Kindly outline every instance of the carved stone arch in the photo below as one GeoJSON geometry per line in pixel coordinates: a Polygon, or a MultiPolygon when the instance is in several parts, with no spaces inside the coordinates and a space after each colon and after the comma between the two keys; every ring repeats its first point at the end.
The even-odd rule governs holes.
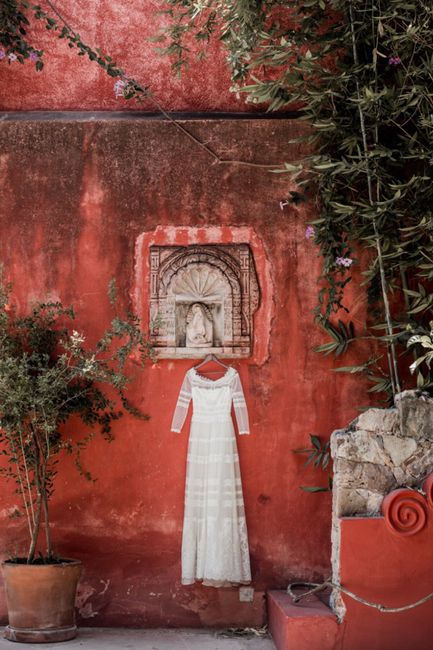
{"type": "Polygon", "coordinates": [[[259,304],[259,289],[251,252],[248,244],[229,244],[225,245],[195,245],[183,247],[163,246],[152,246],[150,250],[151,285],[150,318],[155,324],[152,333],[152,342],[162,356],[187,356],[194,357],[203,355],[203,347],[195,349],[191,347],[191,336],[186,337],[186,315],[193,302],[201,304],[211,313],[214,326],[211,350],[222,356],[248,356],[252,347],[252,317],[259,304]]]}

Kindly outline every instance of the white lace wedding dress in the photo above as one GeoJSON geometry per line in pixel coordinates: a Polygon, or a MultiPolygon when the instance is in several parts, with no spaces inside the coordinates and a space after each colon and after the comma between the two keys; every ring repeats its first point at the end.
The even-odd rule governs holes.
{"type": "Polygon", "coordinates": [[[191,398],[193,403],[193,412],[188,449],[184,520],[182,546],[182,584],[191,584],[196,580],[202,580],[203,584],[217,587],[249,583],[251,579],[247,531],[237,448],[231,413],[232,402],[240,434],[249,434],[248,414],[239,375],[234,368],[229,368],[223,377],[214,381],[201,375],[192,367],[186,374],[180,392],[172,423],[172,431],[180,432],[185,420],[191,398]]]}

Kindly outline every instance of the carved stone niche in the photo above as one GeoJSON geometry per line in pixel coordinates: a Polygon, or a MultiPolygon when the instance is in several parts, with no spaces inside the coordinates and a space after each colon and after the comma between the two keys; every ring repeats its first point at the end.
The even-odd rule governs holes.
{"type": "Polygon", "coordinates": [[[192,358],[201,357],[211,352],[223,357],[245,357],[250,355],[253,347],[253,316],[259,305],[260,293],[251,250],[247,244],[226,245],[193,245],[184,247],[168,246],[150,246],[150,307],[151,341],[160,357],[172,358],[177,357],[192,358]]]}

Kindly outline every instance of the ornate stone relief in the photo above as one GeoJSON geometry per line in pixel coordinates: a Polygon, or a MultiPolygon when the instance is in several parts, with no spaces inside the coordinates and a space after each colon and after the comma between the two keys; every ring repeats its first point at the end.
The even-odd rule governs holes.
{"type": "Polygon", "coordinates": [[[244,357],[251,354],[253,342],[253,316],[259,304],[260,293],[251,250],[247,244],[227,245],[195,245],[183,247],[167,246],[150,246],[150,315],[152,343],[161,357],[201,357],[209,352],[228,357],[244,357]]]}

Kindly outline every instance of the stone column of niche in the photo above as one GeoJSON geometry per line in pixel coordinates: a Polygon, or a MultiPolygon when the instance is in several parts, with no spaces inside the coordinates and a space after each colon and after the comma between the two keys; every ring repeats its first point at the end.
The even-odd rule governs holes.
{"type": "MultiPolygon", "coordinates": [[[[389,409],[372,408],[363,413],[345,429],[334,431],[331,437],[331,452],[334,463],[332,524],[332,561],[333,583],[340,583],[340,517],[370,516],[375,517],[381,516],[381,508],[384,497],[398,487],[418,487],[433,470],[433,399],[419,391],[406,391],[396,396],[396,407],[389,409]]],[[[346,608],[336,591],[331,598],[331,604],[340,621],[344,616],[346,608]]]]}
{"type": "MultiPolygon", "coordinates": [[[[159,307],[158,300],[159,293],[158,276],[158,270],[160,262],[159,249],[153,249],[150,253],[150,327],[154,322],[155,324],[158,317],[158,311],[159,307]]],[[[157,326],[152,330],[151,334],[156,336],[158,331],[157,326]]]]}
{"type": "Polygon", "coordinates": [[[242,343],[241,316],[241,296],[240,291],[235,290],[233,291],[232,306],[232,328],[233,336],[232,345],[237,347],[241,347],[242,343]]]}
{"type": "Polygon", "coordinates": [[[231,290],[225,299],[223,305],[224,312],[224,316],[223,329],[224,327],[223,336],[223,341],[228,342],[230,346],[233,346],[233,320],[232,315],[233,299],[233,295],[231,290]]]}
{"type": "Polygon", "coordinates": [[[248,249],[242,249],[239,251],[241,275],[242,295],[242,321],[241,328],[243,336],[248,336],[250,333],[250,253],[248,249]]]}

